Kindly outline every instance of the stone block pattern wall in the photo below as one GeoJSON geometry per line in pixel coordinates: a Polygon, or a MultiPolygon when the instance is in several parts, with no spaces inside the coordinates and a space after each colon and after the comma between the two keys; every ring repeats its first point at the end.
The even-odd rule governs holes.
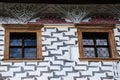
{"type": "MultiPolygon", "coordinates": [[[[4,53],[4,30],[1,25],[0,28],[0,80],[117,80],[118,74],[117,69],[116,62],[92,62],[82,61],[78,60],[78,54],[79,56],[78,50],[77,28],[42,28],[42,50],[43,58],[45,58],[41,61],[31,62],[6,62],[2,61],[4,53]]],[[[119,56],[120,54],[120,33],[119,29],[115,29],[116,38],[116,42],[118,46],[117,48],[118,50],[119,56]]]]}

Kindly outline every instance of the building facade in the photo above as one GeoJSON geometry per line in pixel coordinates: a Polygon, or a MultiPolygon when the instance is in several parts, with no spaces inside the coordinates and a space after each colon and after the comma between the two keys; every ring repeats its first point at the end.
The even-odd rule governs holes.
{"type": "Polygon", "coordinates": [[[43,4],[37,3],[39,4],[29,3],[30,4],[24,3],[2,3],[1,1],[0,6],[0,80],[58,80],[120,80],[120,65],[119,61],[120,53],[120,23],[119,19],[120,15],[120,5],[118,4],[112,5],[114,4],[86,4],[82,5],[66,4],[43,4]]]}

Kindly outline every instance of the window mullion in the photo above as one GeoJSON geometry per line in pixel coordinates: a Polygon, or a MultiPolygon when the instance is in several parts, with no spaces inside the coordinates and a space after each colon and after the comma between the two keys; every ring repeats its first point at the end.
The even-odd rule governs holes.
{"type": "Polygon", "coordinates": [[[95,57],[98,57],[97,50],[96,42],[96,38],[94,36],[93,42],[94,40],[94,47],[95,53],[95,57]]]}
{"type": "Polygon", "coordinates": [[[24,37],[22,35],[22,58],[24,58],[24,37]]]}

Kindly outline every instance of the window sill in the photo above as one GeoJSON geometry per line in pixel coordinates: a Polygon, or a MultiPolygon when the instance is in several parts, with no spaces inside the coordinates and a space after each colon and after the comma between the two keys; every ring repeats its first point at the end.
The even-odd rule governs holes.
{"type": "Polygon", "coordinates": [[[89,61],[93,62],[106,61],[120,61],[120,58],[79,58],[79,60],[84,61],[89,61]]]}
{"type": "Polygon", "coordinates": [[[31,62],[42,61],[43,59],[44,58],[40,58],[38,59],[3,59],[4,62],[31,62]]]}

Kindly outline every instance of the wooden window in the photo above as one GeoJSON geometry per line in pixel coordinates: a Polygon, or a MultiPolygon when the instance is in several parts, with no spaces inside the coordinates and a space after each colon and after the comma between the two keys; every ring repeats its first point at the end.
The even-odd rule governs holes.
{"type": "Polygon", "coordinates": [[[114,28],[114,25],[108,25],[92,24],[86,24],[88,25],[82,24],[76,24],[76,25],[78,32],[78,37],[79,49],[79,53],[80,57],[79,55],[80,60],[96,61],[106,61],[115,60],[119,60],[119,58],[117,58],[117,54],[115,40],[113,28],[114,28]]]}
{"type": "Polygon", "coordinates": [[[3,24],[3,26],[5,29],[5,43],[4,58],[5,61],[20,61],[27,60],[25,61],[29,60],[27,61],[36,60],[34,61],[38,60],[41,60],[42,58],[42,51],[41,36],[41,29],[43,26],[44,25],[28,24],[3,24]]]}

